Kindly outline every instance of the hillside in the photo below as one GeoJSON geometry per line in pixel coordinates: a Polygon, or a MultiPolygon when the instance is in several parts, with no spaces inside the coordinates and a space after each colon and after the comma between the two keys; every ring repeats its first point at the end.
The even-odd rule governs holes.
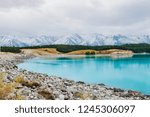
{"type": "Polygon", "coordinates": [[[41,56],[54,55],[59,54],[61,53],[56,50],[57,49],[51,48],[41,48],[37,49],[21,49],[22,53],[26,54],[27,55],[41,56]]]}
{"type": "Polygon", "coordinates": [[[81,50],[73,51],[66,54],[71,55],[86,55],[87,53],[91,54],[89,53],[98,54],[133,54],[133,52],[131,51],[126,50],[114,49],[111,49],[107,50],[102,50],[98,51],[94,50],[81,50]]]}
{"type": "Polygon", "coordinates": [[[87,55],[87,53],[102,54],[130,54],[134,53],[132,51],[122,50],[117,49],[103,50],[99,51],[93,50],[82,50],[74,51],[67,53],[62,53],[57,51],[56,49],[52,48],[42,48],[40,49],[23,49],[21,50],[23,54],[28,55],[41,56],[56,55],[60,54],[73,55],[87,55]]]}

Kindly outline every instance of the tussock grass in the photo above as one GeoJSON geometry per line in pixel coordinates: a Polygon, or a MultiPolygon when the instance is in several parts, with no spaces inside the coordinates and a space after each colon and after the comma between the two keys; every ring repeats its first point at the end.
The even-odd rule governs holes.
{"type": "Polygon", "coordinates": [[[17,88],[16,90],[17,83],[13,82],[7,83],[4,81],[5,75],[5,73],[0,73],[0,100],[22,100],[25,98],[19,94],[18,93],[17,88]]]}
{"type": "Polygon", "coordinates": [[[31,81],[25,80],[23,76],[17,76],[14,80],[15,82],[21,84],[23,86],[29,87],[32,88],[39,87],[41,85],[39,83],[35,81],[31,81]]]}
{"type": "Polygon", "coordinates": [[[12,93],[15,88],[15,83],[5,83],[4,80],[5,74],[4,73],[0,73],[0,98],[1,100],[6,99],[8,98],[6,97],[8,97],[10,93],[12,93]]]}

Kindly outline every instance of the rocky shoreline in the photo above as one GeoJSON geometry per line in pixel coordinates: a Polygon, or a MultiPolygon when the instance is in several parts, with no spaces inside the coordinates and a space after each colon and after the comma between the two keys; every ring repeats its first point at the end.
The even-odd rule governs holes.
{"type": "Polygon", "coordinates": [[[20,69],[16,66],[18,63],[23,62],[24,59],[27,59],[34,56],[27,56],[23,54],[19,54],[11,58],[6,59],[2,57],[0,57],[0,73],[5,73],[5,77],[4,80],[5,84],[13,82],[17,82],[17,85],[15,85],[15,89],[12,93],[8,95],[6,99],[13,99],[9,97],[12,97],[16,95],[19,95],[24,98],[21,99],[30,100],[80,100],[149,100],[150,96],[148,95],[144,95],[138,92],[129,90],[124,90],[116,88],[109,88],[107,87],[103,84],[87,84],[81,81],[77,82],[70,80],[69,80],[54,76],[49,76],[44,74],[36,73],[31,72],[26,70],[20,69]],[[19,80],[16,80],[17,76],[19,80]],[[21,76],[22,80],[19,79],[21,76]]]}

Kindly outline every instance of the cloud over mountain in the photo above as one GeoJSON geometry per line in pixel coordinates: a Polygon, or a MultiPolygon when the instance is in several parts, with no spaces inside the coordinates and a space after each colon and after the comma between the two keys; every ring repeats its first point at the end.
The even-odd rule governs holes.
{"type": "Polygon", "coordinates": [[[22,35],[55,34],[78,33],[93,33],[116,34],[120,33],[123,34],[150,34],[150,6],[149,8],[150,1],[148,0],[90,0],[0,0],[0,34],[18,34],[22,35]]]}

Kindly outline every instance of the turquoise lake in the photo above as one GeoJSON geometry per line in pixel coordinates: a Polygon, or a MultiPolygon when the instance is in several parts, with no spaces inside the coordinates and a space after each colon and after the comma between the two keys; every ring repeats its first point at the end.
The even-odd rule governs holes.
{"type": "Polygon", "coordinates": [[[145,94],[150,94],[150,54],[144,54],[140,55],[138,54],[130,57],[122,58],[103,57],[101,56],[59,56],[55,57],[35,58],[24,61],[26,62],[17,65],[20,68],[26,69],[26,70],[35,72],[44,73],[51,76],[58,76],[67,79],[69,79],[77,81],[83,81],[87,83],[95,84],[99,84],[102,83],[109,87],[113,87],[133,90],[141,92],[145,94]]]}

